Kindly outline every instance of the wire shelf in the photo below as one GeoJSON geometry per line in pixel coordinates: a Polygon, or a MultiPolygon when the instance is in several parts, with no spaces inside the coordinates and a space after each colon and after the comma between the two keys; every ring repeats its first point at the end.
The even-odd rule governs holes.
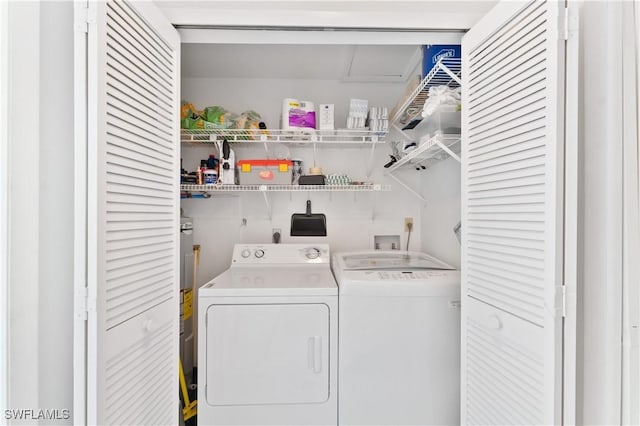
{"type": "Polygon", "coordinates": [[[408,123],[414,118],[421,113],[431,87],[440,86],[444,85],[453,88],[460,87],[462,82],[461,79],[461,58],[441,58],[431,70],[414,91],[410,94],[402,105],[393,116],[390,123],[396,126],[404,115],[409,117],[404,124],[408,123]]]}
{"type": "Polygon", "coordinates": [[[181,129],[181,142],[186,143],[213,143],[225,140],[236,143],[245,143],[268,142],[295,144],[368,144],[383,143],[387,132],[375,132],[367,130],[340,129],[336,130],[321,130],[307,129],[293,130],[271,129],[266,130],[254,129],[181,129]]]}
{"type": "Polygon", "coordinates": [[[430,160],[439,161],[448,157],[452,157],[459,161],[459,156],[461,145],[461,139],[460,135],[446,135],[437,135],[422,143],[415,149],[401,158],[387,169],[387,173],[392,173],[403,166],[408,165],[413,165],[418,167],[426,162],[430,160]]]}
{"type": "Polygon", "coordinates": [[[186,192],[305,192],[309,191],[314,192],[368,192],[391,191],[391,186],[387,185],[367,183],[361,184],[339,185],[214,185],[204,185],[182,184],[181,191],[186,192]]]}

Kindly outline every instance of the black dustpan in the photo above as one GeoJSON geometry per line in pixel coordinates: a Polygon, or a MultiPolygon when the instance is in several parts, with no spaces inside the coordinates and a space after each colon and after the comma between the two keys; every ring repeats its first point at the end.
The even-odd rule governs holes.
{"type": "Polygon", "coordinates": [[[307,200],[306,207],[306,213],[302,214],[298,213],[293,213],[291,219],[290,236],[327,236],[326,225],[326,216],[323,214],[311,214],[311,204],[310,200],[307,200]]]}

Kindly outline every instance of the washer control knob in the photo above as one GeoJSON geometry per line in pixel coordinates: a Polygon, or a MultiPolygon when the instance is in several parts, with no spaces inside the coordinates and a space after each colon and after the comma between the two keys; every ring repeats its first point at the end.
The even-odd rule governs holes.
{"type": "Polygon", "coordinates": [[[306,258],[310,259],[311,260],[316,259],[320,256],[320,252],[319,249],[315,248],[310,248],[309,250],[308,248],[305,254],[306,258]]]}
{"type": "Polygon", "coordinates": [[[251,253],[249,249],[244,249],[243,251],[242,249],[241,256],[243,258],[247,258],[249,257],[251,253]]]}
{"type": "Polygon", "coordinates": [[[256,258],[262,258],[264,255],[264,251],[261,249],[257,249],[254,254],[256,258]]]}

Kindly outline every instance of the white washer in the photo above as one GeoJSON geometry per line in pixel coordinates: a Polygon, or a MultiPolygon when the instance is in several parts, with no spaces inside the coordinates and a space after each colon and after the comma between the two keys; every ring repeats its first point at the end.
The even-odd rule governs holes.
{"type": "Polygon", "coordinates": [[[392,251],[370,251],[334,254],[332,266],[339,288],[340,321],[339,326],[339,425],[460,425],[460,273],[449,265],[423,253],[392,251]]]}
{"type": "Polygon", "coordinates": [[[241,244],[235,246],[230,268],[199,289],[198,318],[198,425],[293,425],[337,425],[337,358],[338,290],[330,268],[329,246],[325,244],[275,244],[255,245],[241,244]]]}

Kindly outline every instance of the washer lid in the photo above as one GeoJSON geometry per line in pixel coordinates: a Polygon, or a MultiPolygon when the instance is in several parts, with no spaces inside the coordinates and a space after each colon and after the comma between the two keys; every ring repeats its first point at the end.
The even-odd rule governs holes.
{"type": "Polygon", "coordinates": [[[371,251],[365,252],[344,253],[335,255],[341,260],[341,268],[345,270],[418,270],[424,269],[433,270],[454,270],[455,268],[429,255],[419,252],[383,251],[371,251]]]}
{"type": "Polygon", "coordinates": [[[338,295],[338,289],[334,278],[328,265],[318,266],[305,265],[303,266],[272,266],[259,268],[253,267],[236,267],[229,269],[200,288],[199,296],[313,296],[338,295]]]}

